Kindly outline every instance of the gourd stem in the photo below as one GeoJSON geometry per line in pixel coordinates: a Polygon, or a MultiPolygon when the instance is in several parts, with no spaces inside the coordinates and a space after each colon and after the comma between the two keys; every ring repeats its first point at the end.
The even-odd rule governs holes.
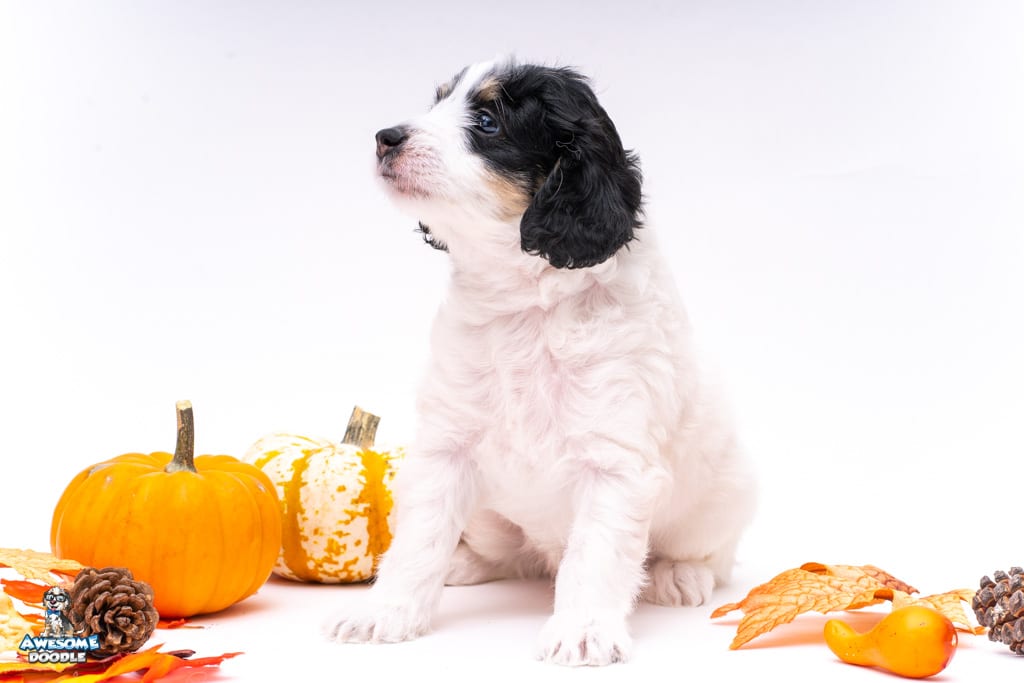
{"type": "Polygon", "coordinates": [[[184,400],[176,402],[177,420],[177,440],[173,460],[165,467],[164,471],[170,473],[183,471],[196,472],[194,464],[194,423],[192,407],[190,401],[184,400]]]}
{"type": "Polygon", "coordinates": [[[375,436],[379,424],[380,418],[355,406],[350,417],[342,442],[346,444],[355,445],[365,450],[371,449],[374,444],[375,436]]]}

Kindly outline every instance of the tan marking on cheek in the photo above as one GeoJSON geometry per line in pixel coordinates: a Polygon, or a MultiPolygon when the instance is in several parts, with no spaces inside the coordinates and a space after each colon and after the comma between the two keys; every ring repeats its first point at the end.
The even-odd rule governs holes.
{"type": "Polygon", "coordinates": [[[496,216],[501,219],[506,220],[521,216],[529,205],[531,198],[530,194],[519,184],[498,174],[489,173],[486,178],[486,184],[493,198],[496,216]]]}
{"type": "Polygon", "coordinates": [[[501,94],[502,86],[498,79],[492,77],[482,82],[477,89],[477,95],[480,100],[487,102],[491,102],[497,100],[501,94]]]}

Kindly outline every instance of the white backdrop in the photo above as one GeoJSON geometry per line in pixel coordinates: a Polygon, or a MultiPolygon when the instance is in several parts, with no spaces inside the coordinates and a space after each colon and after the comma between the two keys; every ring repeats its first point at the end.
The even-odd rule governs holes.
{"type": "Polygon", "coordinates": [[[1017,474],[1024,449],[1024,267],[1024,6],[1016,2],[539,2],[402,1],[385,3],[131,2],[0,2],[0,428],[4,436],[1,544],[47,549],[51,507],[78,469],[123,452],[173,449],[175,400],[189,398],[196,409],[198,451],[240,454],[260,435],[279,430],[339,438],[353,403],[381,415],[380,442],[411,444],[415,388],[426,357],[430,318],[444,290],[447,257],[420,244],[414,221],[391,208],[373,177],[373,133],[427,107],[437,84],[471,61],[511,52],[524,59],[575,66],[588,73],[624,139],[642,158],[649,223],[668,254],[697,330],[726,381],[763,484],[759,517],[741,549],[737,592],[803,561],[878,564],[929,592],[973,584],[981,574],[1021,562],[1017,474]]]}

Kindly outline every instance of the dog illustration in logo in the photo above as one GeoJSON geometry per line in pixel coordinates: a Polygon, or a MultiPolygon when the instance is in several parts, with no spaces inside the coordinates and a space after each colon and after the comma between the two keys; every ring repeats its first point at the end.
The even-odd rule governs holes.
{"type": "Polygon", "coordinates": [[[45,610],[45,625],[40,637],[57,638],[73,636],[75,632],[72,624],[66,613],[70,605],[70,595],[65,589],[58,586],[50,587],[44,594],[43,603],[45,610]]]}

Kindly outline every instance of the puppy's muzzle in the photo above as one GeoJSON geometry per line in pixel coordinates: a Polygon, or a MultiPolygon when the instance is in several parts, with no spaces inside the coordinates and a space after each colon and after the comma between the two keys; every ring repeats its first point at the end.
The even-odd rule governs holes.
{"type": "Polygon", "coordinates": [[[408,138],[408,129],[403,126],[398,126],[380,130],[376,134],[376,154],[378,159],[382,161],[388,157],[393,156],[398,153],[404,143],[408,138]]]}

